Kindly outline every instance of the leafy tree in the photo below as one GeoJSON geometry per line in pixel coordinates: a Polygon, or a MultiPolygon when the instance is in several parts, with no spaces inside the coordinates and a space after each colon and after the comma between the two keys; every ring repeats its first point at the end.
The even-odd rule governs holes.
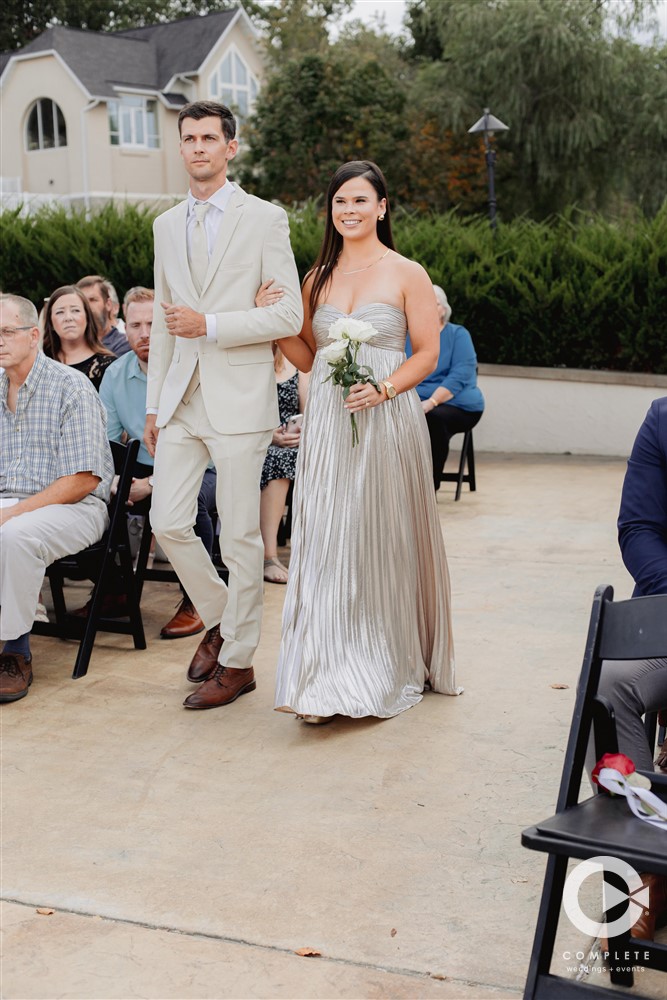
{"type": "Polygon", "coordinates": [[[406,131],[403,115],[405,99],[392,78],[377,61],[359,59],[354,53],[316,54],[290,60],[272,74],[261,92],[255,114],[244,132],[250,150],[238,166],[244,181],[257,194],[289,203],[322,195],[333,172],[345,160],[372,158],[382,164],[390,182],[397,185],[402,173],[402,144],[406,131]]]}
{"type": "Polygon", "coordinates": [[[305,54],[325,54],[329,45],[329,30],[333,22],[353,7],[355,0],[274,0],[270,2],[263,0],[245,0],[244,6],[251,17],[263,29],[265,41],[265,52],[270,63],[275,67],[289,58],[296,58],[305,54]]]}
{"type": "MultiPolygon", "coordinates": [[[[624,8],[625,22],[614,25],[619,38],[614,38],[609,19],[615,8],[608,0],[524,0],[519,4],[508,0],[415,0],[408,9],[407,23],[414,38],[410,53],[418,69],[412,96],[418,114],[443,130],[462,135],[487,105],[512,129],[498,139],[500,207],[516,212],[527,211],[542,217],[576,201],[591,208],[603,207],[619,183],[619,150],[624,148],[625,134],[619,123],[625,118],[635,118],[641,99],[637,85],[643,72],[643,94],[665,91],[658,78],[665,61],[641,55],[641,47],[626,36],[631,26],[636,25],[653,6],[651,2],[624,8]]],[[[655,134],[657,143],[665,128],[663,122],[655,134]]],[[[625,132],[637,132],[628,123],[625,132]]]]}
{"type": "Polygon", "coordinates": [[[654,215],[664,201],[667,190],[667,119],[662,109],[667,108],[667,47],[639,46],[621,38],[613,42],[612,53],[620,68],[621,84],[623,99],[618,101],[614,113],[615,150],[612,154],[616,197],[614,207],[618,212],[623,208],[622,201],[636,202],[648,215],[654,215]]]}

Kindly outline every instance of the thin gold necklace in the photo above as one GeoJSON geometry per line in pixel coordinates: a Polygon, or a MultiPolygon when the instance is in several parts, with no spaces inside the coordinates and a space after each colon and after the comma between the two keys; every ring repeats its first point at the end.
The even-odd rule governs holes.
{"type": "Polygon", "coordinates": [[[342,275],[349,275],[362,272],[370,268],[381,261],[387,256],[390,251],[389,247],[382,256],[368,265],[364,267],[356,269],[346,272],[341,271],[339,262],[336,265],[337,269],[339,270],[342,275]]]}

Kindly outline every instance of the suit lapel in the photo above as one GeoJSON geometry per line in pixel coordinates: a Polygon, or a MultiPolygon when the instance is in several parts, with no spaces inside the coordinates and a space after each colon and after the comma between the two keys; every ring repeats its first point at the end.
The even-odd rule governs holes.
{"type": "Polygon", "coordinates": [[[223,218],[202,289],[202,296],[205,292],[218,268],[224,255],[228,248],[235,230],[242,216],[247,194],[236,184],[236,189],[225,210],[223,218]]]}

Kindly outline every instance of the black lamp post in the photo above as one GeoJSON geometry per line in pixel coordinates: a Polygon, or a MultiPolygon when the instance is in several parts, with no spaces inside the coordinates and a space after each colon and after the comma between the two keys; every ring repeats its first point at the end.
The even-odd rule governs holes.
{"type": "Polygon", "coordinates": [[[485,108],[483,116],[467,131],[471,134],[484,133],[485,155],[488,173],[489,199],[489,212],[491,227],[495,232],[496,226],[496,204],[494,171],[496,153],[489,141],[489,137],[497,131],[505,131],[510,128],[491,114],[489,108],[485,108]]]}

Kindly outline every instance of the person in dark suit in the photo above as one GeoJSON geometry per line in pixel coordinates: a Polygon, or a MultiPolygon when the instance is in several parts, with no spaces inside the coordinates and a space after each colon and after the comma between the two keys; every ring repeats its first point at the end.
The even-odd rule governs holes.
{"type": "MultiPolygon", "coordinates": [[[[635,582],[634,597],[667,593],[667,396],[653,402],[638,433],[629,459],[623,487],[618,520],[618,535],[623,561],[635,582]]],[[[638,769],[649,770],[653,768],[652,754],[646,738],[642,720],[644,713],[667,708],[667,659],[605,662],[600,683],[600,693],[609,699],[614,706],[620,751],[632,759],[638,769]]]]}
{"type": "MultiPolygon", "coordinates": [[[[638,433],[629,459],[623,487],[618,520],[618,535],[623,561],[635,582],[633,597],[667,594],[667,396],[653,402],[638,433]]],[[[667,658],[604,662],[598,692],[610,701],[615,711],[619,751],[627,755],[639,770],[651,771],[654,767],[652,749],[647,742],[642,715],[667,708],[667,658]]],[[[641,878],[650,889],[649,907],[632,929],[632,936],[650,940],[654,938],[657,920],[667,912],[667,877],[644,873],[641,878]]],[[[667,768],[667,741],[655,764],[667,768]]]]}

